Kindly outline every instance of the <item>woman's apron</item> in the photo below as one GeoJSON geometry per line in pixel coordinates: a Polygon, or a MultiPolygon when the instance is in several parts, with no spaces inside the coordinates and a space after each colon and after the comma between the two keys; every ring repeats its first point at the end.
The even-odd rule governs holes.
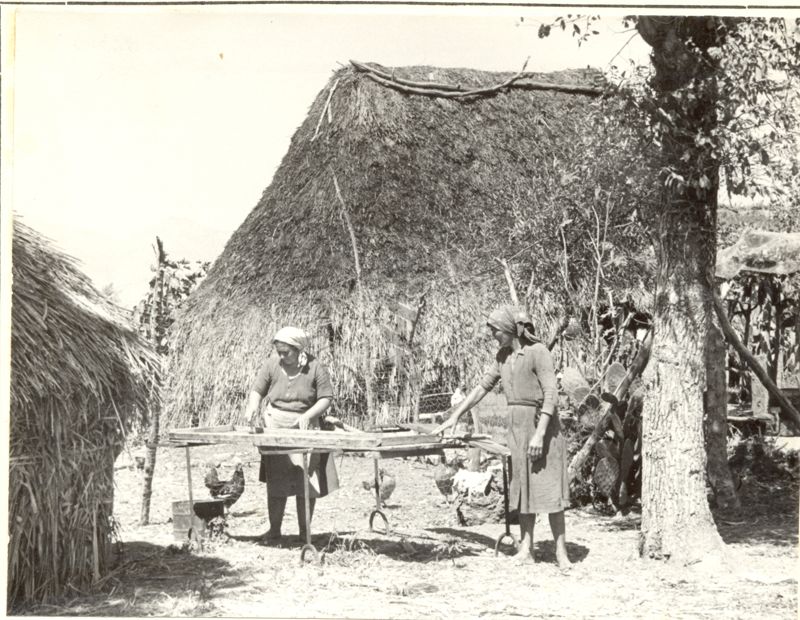
{"type": "MultiPolygon", "coordinates": [[[[303,453],[286,455],[262,455],[259,476],[260,482],[266,482],[268,495],[275,497],[304,496],[304,489],[302,463],[303,453]]],[[[308,455],[309,498],[323,497],[339,488],[338,476],[335,466],[333,453],[323,453],[315,452],[308,455]]],[[[290,412],[278,409],[268,403],[265,410],[265,420],[266,428],[297,428],[298,418],[303,414],[299,412],[290,412]]],[[[319,418],[310,423],[310,428],[319,428],[319,418]]]]}

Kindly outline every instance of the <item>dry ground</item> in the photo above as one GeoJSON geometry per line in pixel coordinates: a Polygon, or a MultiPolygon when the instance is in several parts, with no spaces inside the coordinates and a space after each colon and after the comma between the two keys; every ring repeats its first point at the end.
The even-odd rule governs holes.
{"type": "Polygon", "coordinates": [[[264,486],[257,483],[257,454],[251,449],[217,446],[192,449],[195,498],[206,497],[202,481],[203,463],[209,457],[224,462],[219,474],[226,478],[232,471],[230,461],[236,453],[245,460],[246,490],[228,518],[230,539],[211,540],[200,550],[188,550],[174,542],[170,503],[187,497],[184,450],[165,448],[159,452],[149,526],[137,526],[140,504],[140,476],[133,468],[117,470],[116,515],[124,545],[117,568],[99,591],[56,606],[27,610],[35,614],[120,615],[394,618],[622,617],[629,618],[795,618],[797,613],[797,486],[776,490],[751,483],[746,491],[747,515],[718,525],[728,545],[728,565],[684,567],[638,559],[636,552],[638,515],[617,519],[586,509],[567,512],[568,549],[576,566],[566,576],[557,570],[548,526],[537,525],[538,564],[519,567],[509,555],[494,556],[493,542],[504,530],[502,523],[461,528],[433,482],[433,467],[414,459],[385,461],[381,463],[398,481],[386,510],[396,532],[388,536],[368,531],[368,517],[375,501],[360,483],[371,476],[372,461],[357,457],[336,458],[343,488],[319,502],[312,529],[316,546],[327,549],[323,566],[301,565],[294,509],[290,499],[283,531],[289,540],[279,547],[264,546],[256,538],[267,530],[264,486]]]}

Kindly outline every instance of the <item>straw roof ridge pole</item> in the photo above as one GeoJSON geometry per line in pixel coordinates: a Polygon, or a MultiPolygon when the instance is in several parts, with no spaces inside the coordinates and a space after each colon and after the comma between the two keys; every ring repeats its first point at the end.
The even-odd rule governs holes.
{"type": "Polygon", "coordinates": [[[533,90],[541,90],[597,96],[604,94],[605,90],[595,84],[606,82],[601,74],[597,74],[591,86],[586,85],[532,81],[521,82],[525,74],[525,69],[530,59],[528,56],[520,72],[501,83],[496,85],[467,90],[460,84],[454,84],[414,81],[396,77],[393,73],[388,73],[373,67],[369,64],[351,60],[350,64],[359,71],[366,73],[369,77],[380,84],[393,88],[405,93],[416,94],[433,97],[452,98],[464,98],[484,96],[490,96],[512,87],[517,87],[533,90]]]}

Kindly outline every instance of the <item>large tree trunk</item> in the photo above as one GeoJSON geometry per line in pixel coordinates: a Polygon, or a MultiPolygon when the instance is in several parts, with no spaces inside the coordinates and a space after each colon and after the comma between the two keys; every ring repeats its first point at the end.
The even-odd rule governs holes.
{"type": "Polygon", "coordinates": [[[714,323],[709,329],[706,342],[706,376],[705,421],[705,437],[707,460],[707,471],[709,483],[713,491],[717,507],[724,511],[738,511],[741,507],[732,479],[727,457],[727,384],[725,368],[726,346],[721,329],[714,323]]]}
{"type": "Polygon", "coordinates": [[[706,495],[706,455],[704,443],[704,394],[706,387],[706,336],[712,324],[711,288],[716,256],[716,195],[718,187],[717,160],[711,148],[716,106],[715,61],[705,50],[722,44],[721,20],[711,17],[640,17],[636,27],[653,50],[651,57],[656,71],[653,86],[659,94],[656,107],[669,120],[661,131],[664,180],[664,199],[658,219],[656,254],[658,263],[654,317],[654,340],[650,362],[643,378],[647,391],[643,414],[642,457],[643,467],[640,553],[643,557],[662,558],[691,563],[722,549],[723,545],[712,518],[706,495]],[[691,97],[683,96],[682,88],[691,89],[691,97]]]}
{"type": "Polygon", "coordinates": [[[642,520],[640,538],[640,554],[645,557],[693,562],[721,548],[722,544],[711,515],[706,496],[706,460],[703,425],[703,396],[706,386],[706,335],[711,319],[712,310],[707,287],[715,239],[708,225],[706,205],[667,204],[660,228],[662,244],[654,321],[654,339],[650,362],[644,376],[647,391],[643,414],[643,443],[642,520]]]}

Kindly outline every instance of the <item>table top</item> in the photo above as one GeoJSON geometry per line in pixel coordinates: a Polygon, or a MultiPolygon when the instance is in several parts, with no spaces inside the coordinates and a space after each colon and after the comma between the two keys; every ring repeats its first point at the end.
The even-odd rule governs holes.
{"type": "Polygon", "coordinates": [[[406,456],[436,452],[445,449],[460,448],[466,445],[477,445],[489,451],[503,454],[506,448],[494,442],[485,435],[471,434],[441,436],[415,430],[367,431],[335,431],[284,429],[264,429],[260,432],[253,432],[249,426],[223,425],[211,427],[178,428],[170,430],[168,434],[170,443],[175,446],[195,446],[225,443],[256,446],[262,453],[331,451],[379,453],[387,456],[392,454],[406,456]]]}

